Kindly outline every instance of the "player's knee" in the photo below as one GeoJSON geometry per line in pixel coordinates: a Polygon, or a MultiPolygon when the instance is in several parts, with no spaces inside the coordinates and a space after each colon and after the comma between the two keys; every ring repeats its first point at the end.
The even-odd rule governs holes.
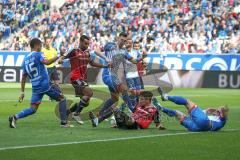
{"type": "Polygon", "coordinates": [[[93,95],[93,91],[91,90],[89,90],[87,94],[88,97],[90,97],[89,100],[93,95]]]}
{"type": "Polygon", "coordinates": [[[93,95],[93,92],[91,88],[85,88],[83,92],[83,96],[86,97],[90,97],[90,99],[93,95]]]}
{"type": "Polygon", "coordinates": [[[189,100],[187,100],[187,104],[186,105],[189,112],[193,109],[197,107],[197,105],[196,104],[189,100]]]}

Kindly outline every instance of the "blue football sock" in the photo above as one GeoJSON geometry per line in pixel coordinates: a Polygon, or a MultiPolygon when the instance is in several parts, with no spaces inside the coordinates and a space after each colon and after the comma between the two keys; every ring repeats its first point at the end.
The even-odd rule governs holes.
{"type": "Polygon", "coordinates": [[[159,110],[157,111],[162,110],[163,106],[162,106],[156,101],[157,102],[153,102],[153,105],[159,110]]]}
{"type": "Polygon", "coordinates": [[[130,101],[133,107],[134,106],[135,107],[136,106],[138,101],[138,97],[135,95],[131,95],[129,96],[130,100],[130,101]]]}
{"type": "Polygon", "coordinates": [[[35,113],[36,111],[36,109],[34,108],[29,108],[25,109],[15,115],[16,118],[18,119],[26,117],[35,113]]]}
{"type": "Polygon", "coordinates": [[[125,108],[127,107],[125,103],[122,103],[119,108],[120,111],[124,112],[125,108]]]}
{"type": "Polygon", "coordinates": [[[168,100],[174,102],[175,104],[182,105],[186,105],[188,103],[187,99],[184,98],[180,96],[168,96],[168,100]]]}
{"type": "Polygon", "coordinates": [[[59,110],[61,122],[65,122],[66,124],[67,120],[67,114],[66,103],[66,99],[65,99],[59,102],[59,110]]]}
{"type": "Polygon", "coordinates": [[[108,99],[100,110],[99,113],[99,123],[106,119],[112,115],[111,108],[111,106],[115,103],[111,98],[109,99],[108,99]]]}
{"type": "Polygon", "coordinates": [[[127,105],[128,107],[131,111],[132,112],[134,112],[134,108],[135,108],[132,104],[131,102],[128,94],[127,91],[124,91],[122,94],[122,98],[127,105]]]}
{"type": "Polygon", "coordinates": [[[176,110],[168,109],[170,108],[161,107],[162,112],[163,112],[169,116],[171,117],[176,116],[176,112],[177,114],[176,110]]]}

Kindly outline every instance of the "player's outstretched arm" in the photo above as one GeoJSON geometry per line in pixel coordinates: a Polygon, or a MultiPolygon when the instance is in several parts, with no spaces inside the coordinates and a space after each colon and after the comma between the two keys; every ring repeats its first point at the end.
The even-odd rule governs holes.
{"type": "Polygon", "coordinates": [[[48,60],[44,59],[42,62],[43,64],[48,65],[52,64],[53,63],[60,58],[60,59],[64,58],[62,56],[60,57],[56,56],[48,60]]]}
{"type": "Polygon", "coordinates": [[[99,48],[95,48],[94,51],[96,54],[98,56],[102,58],[107,62],[110,63],[111,61],[103,54],[99,48]]]}
{"type": "Polygon", "coordinates": [[[144,55],[141,56],[143,57],[136,58],[136,59],[132,57],[129,55],[127,55],[127,59],[134,64],[136,64],[142,61],[147,57],[145,53],[144,55]]]}
{"type": "Polygon", "coordinates": [[[21,85],[21,92],[19,98],[19,102],[22,102],[24,98],[25,93],[24,95],[25,88],[25,85],[27,77],[27,74],[22,74],[21,85]]]}
{"type": "Polygon", "coordinates": [[[106,65],[105,65],[92,61],[91,60],[89,64],[94,67],[103,68],[110,68],[113,66],[111,65],[113,64],[109,63],[106,65]]]}

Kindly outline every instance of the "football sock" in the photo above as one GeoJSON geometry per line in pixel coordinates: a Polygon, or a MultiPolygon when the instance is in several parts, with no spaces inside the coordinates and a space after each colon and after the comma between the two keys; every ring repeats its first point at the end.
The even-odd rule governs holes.
{"type": "Polygon", "coordinates": [[[130,101],[133,107],[137,106],[136,105],[138,100],[138,96],[134,95],[130,95],[130,97],[129,95],[130,101]]]}
{"type": "Polygon", "coordinates": [[[123,112],[125,109],[127,107],[125,103],[122,103],[119,108],[119,110],[123,112]]]}
{"type": "Polygon", "coordinates": [[[111,111],[111,107],[114,103],[114,102],[111,98],[107,100],[99,112],[99,122],[100,122],[107,118],[111,116],[112,112],[111,111]]]}
{"type": "Polygon", "coordinates": [[[66,103],[66,99],[62,100],[59,102],[59,110],[61,122],[66,122],[67,120],[67,114],[66,103]]]}
{"type": "Polygon", "coordinates": [[[176,110],[171,109],[163,107],[162,107],[161,111],[165,113],[166,114],[171,117],[176,116],[176,112],[177,114],[176,110]]]}
{"type": "Polygon", "coordinates": [[[131,103],[129,96],[127,92],[128,91],[124,91],[122,94],[122,98],[127,105],[128,107],[131,111],[132,112],[134,112],[134,108],[135,108],[131,103]]]}
{"type": "Polygon", "coordinates": [[[36,109],[34,108],[29,108],[25,109],[15,115],[16,118],[18,119],[26,117],[35,113],[36,111],[36,109]]]}
{"type": "Polygon", "coordinates": [[[76,111],[77,107],[78,107],[78,103],[76,103],[69,109],[71,113],[76,111]]]}
{"type": "Polygon", "coordinates": [[[157,101],[156,99],[153,104],[158,110],[160,110],[166,114],[171,117],[174,116],[176,116],[176,111],[171,109],[166,108],[160,105],[157,101]]]}
{"type": "Polygon", "coordinates": [[[105,113],[103,113],[100,115],[99,115],[98,119],[98,123],[100,123],[104,120],[108,118],[113,114],[112,109],[113,108],[108,108],[108,109],[103,112],[105,113]]]}
{"type": "Polygon", "coordinates": [[[182,105],[186,105],[188,103],[187,99],[184,98],[180,96],[169,96],[166,98],[170,101],[174,102],[175,104],[182,105]]]}
{"type": "Polygon", "coordinates": [[[83,109],[83,108],[88,106],[89,105],[88,101],[87,101],[83,99],[81,99],[79,103],[75,112],[78,113],[80,113],[83,109]]]}

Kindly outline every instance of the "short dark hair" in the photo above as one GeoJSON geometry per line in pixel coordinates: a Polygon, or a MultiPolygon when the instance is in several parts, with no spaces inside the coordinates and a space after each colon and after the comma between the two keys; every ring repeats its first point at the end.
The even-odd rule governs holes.
{"type": "Polygon", "coordinates": [[[134,41],[133,44],[139,44],[141,42],[137,41],[134,41]]]}
{"type": "Polygon", "coordinates": [[[128,34],[126,32],[122,32],[118,35],[124,37],[128,37],[128,34]]]}
{"type": "Polygon", "coordinates": [[[32,40],[31,38],[30,45],[31,49],[32,49],[36,46],[34,45],[40,44],[43,42],[38,38],[33,38],[32,40]]]}
{"type": "Polygon", "coordinates": [[[80,41],[84,41],[86,38],[86,40],[90,40],[90,37],[85,35],[83,35],[80,37],[80,41]]]}
{"type": "Polygon", "coordinates": [[[140,96],[141,96],[147,99],[151,100],[153,96],[153,93],[149,91],[144,91],[142,92],[141,92],[140,96]]]}

